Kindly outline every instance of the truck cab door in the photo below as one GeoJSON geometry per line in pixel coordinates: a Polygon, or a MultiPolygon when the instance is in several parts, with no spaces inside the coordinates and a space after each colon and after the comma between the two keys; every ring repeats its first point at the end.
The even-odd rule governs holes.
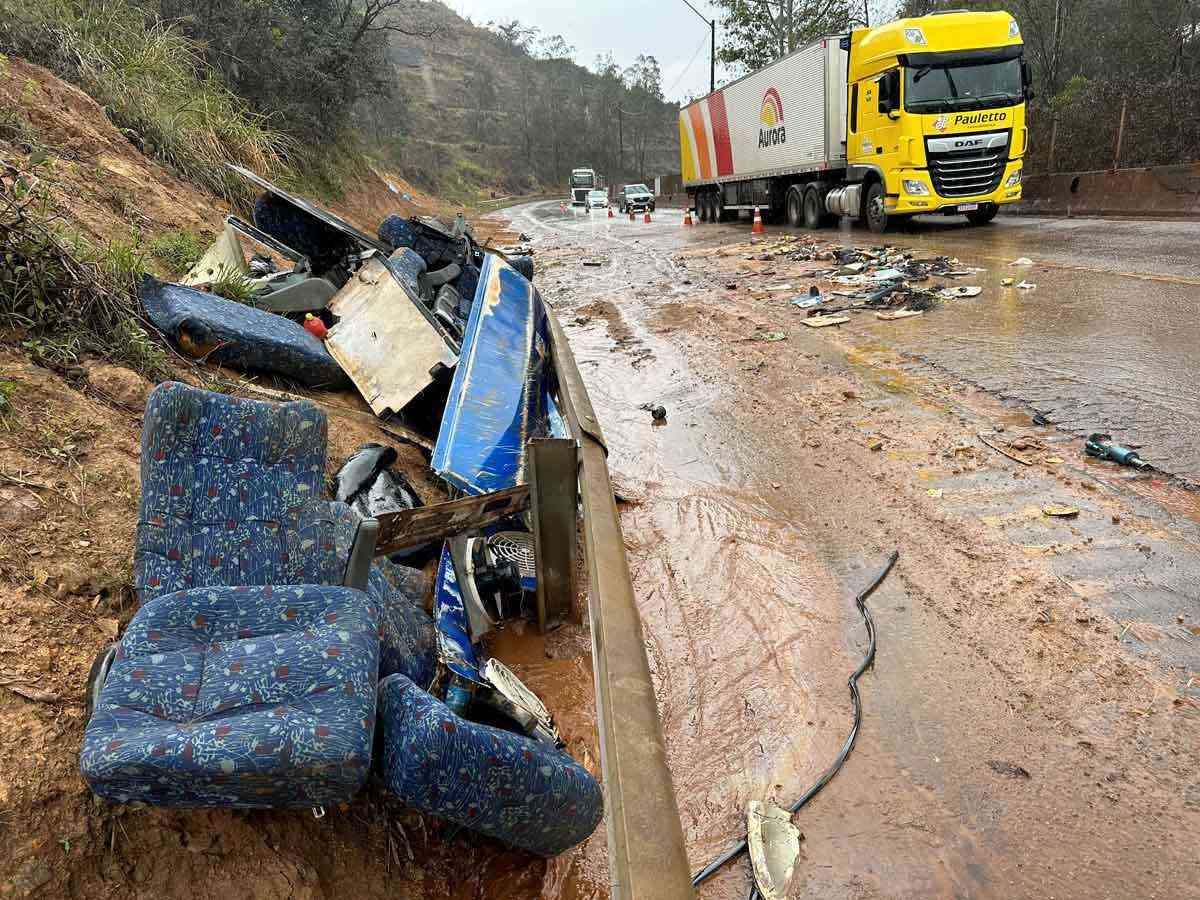
{"type": "MultiPolygon", "coordinates": [[[[853,149],[855,163],[879,167],[886,177],[889,170],[895,167],[899,151],[901,99],[900,69],[889,70],[874,78],[861,83],[861,95],[858,108],[859,126],[853,149]]],[[[894,193],[897,189],[896,185],[888,183],[885,187],[888,193],[894,193]]]]}

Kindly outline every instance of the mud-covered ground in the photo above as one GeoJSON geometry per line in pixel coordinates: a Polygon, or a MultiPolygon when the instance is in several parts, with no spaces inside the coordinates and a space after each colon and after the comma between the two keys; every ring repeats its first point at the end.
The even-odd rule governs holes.
{"type": "MultiPolygon", "coordinates": [[[[1073,429],[1033,425],[1034,405],[986,389],[910,346],[958,352],[954,322],[993,320],[997,342],[1018,330],[1001,316],[1000,266],[1038,246],[1038,238],[1014,241],[1008,223],[990,234],[995,259],[968,259],[966,236],[937,226],[892,238],[987,267],[984,295],[895,324],[862,313],[843,329],[808,330],[787,300],[816,283],[812,270],[829,264],[789,262],[780,252],[778,231],[752,246],[748,225],[681,229],[678,212],[660,212],[652,225],[560,212],[555,204],[514,210],[514,225],[536,238],[540,289],[564,321],[609,441],[625,530],[691,863],[697,869],[739,833],[747,799],[795,800],[834,756],[851,722],[845,680],[864,649],[864,630],[851,600],[895,547],[901,562],[871,601],[879,632],[878,663],[864,680],[865,717],[859,743],[841,775],[796,821],[805,836],[793,897],[1175,898],[1200,896],[1200,867],[1193,849],[1200,818],[1198,659],[1200,544],[1195,496],[1163,474],[1139,475],[1086,459],[1073,429]],[[667,424],[655,427],[644,402],[666,406],[667,424]],[[1077,506],[1075,519],[1045,516],[1048,505],[1077,506]],[[1023,466],[986,445],[978,435],[1032,463],[1023,466]]],[[[1036,260],[1041,321],[1053,321],[1052,303],[1073,304],[1071,275],[1036,260]]],[[[743,898],[749,876],[742,861],[700,889],[703,898],[743,898]]],[[[1104,274],[1131,297],[1155,291],[1151,280],[1104,274]]],[[[1121,394],[1088,385],[1100,410],[1121,410],[1121,394]]],[[[863,232],[825,234],[836,244],[879,244],[863,232]]],[[[1145,345],[1180,338],[1147,333],[1131,336],[1145,345]]],[[[1061,352],[1082,355],[1085,334],[1061,352]]],[[[1086,239],[1070,250],[1087,259],[1086,239]]]]}

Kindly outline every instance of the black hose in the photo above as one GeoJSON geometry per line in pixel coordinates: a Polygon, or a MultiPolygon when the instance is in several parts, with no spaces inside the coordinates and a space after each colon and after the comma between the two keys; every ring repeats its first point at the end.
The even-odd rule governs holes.
{"type": "MultiPolygon", "coordinates": [[[[848,678],[848,684],[854,708],[854,721],[841,750],[833,762],[816,781],[788,810],[793,816],[815,797],[833,778],[841,769],[853,747],[861,724],[862,714],[862,704],[857,681],[874,662],[876,651],[876,633],[873,619],[866,605],[866,600],[881,584],[899,558],[899,550],[891,553],[882,569],[868,585],[855,596],[855,603],[864,620],[869,640],[868,649],[859,665],[848,678]]],[[[699,886],[727,863],[743,854],[748,848],[747,838],[743,837],[739,842],[716,858],[694,875],[691,882],[693,887],[699,886]]],[[[756,887],[752,885],[750,900],[757,900],[759,895],[756,887]]]]}

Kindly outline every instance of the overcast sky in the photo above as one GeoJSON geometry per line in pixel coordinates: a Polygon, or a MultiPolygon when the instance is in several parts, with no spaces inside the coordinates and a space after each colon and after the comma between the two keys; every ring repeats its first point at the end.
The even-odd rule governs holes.
{"type": "MultiPolygon", "coordinates": [[[[709,86],[709,28],[680,0],[585,0],[579,3],[560,0],[526,0],[517,4],[510,0],[444,0],[453,10],[480,26],[491,20],[519,19],[522,23],[536,26],[545,34],[560,34],[576,48],[575,61],[592,70],[597,56],[610,51],[621,66],[628,66],[640,54],[653,55],[662,68],[664,92],[668,100],[677,101],[684,96],[706,94],[709,86]]],[[[710,19],[714,16],[706,0],[692,0],[693,4],[710,19]]],[[[722,83],[722,72],[718,65],[718,84],[722,83]]]]}

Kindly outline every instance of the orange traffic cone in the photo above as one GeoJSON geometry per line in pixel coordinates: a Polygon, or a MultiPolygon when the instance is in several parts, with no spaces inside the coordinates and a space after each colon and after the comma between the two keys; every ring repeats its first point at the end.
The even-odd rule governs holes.
{"type": "Polygon", "coordinates": [[[644,213],[643,222],[647,224],[651,223],[651,217],[649,209],[647,208],[644,213]]]}
{"type": "Polygon", "coordinates": [[[685,227],[692,227],[693,225],[690,208],[685,208],[685,213],[682,225],[685,227]]]}
{"type": "Polygon", "coordinates": [[[607,214],[608,218],[614,218],[614,213],[611,206],[608,207],[608,212],[607,214]]]}
{"type": "Polygon", "coordinates": [[[754,210],[754,215],[752,227],[752,234],[764,234],[765,230],[761,216],[760,209],[757,205],[754,210]]]}

